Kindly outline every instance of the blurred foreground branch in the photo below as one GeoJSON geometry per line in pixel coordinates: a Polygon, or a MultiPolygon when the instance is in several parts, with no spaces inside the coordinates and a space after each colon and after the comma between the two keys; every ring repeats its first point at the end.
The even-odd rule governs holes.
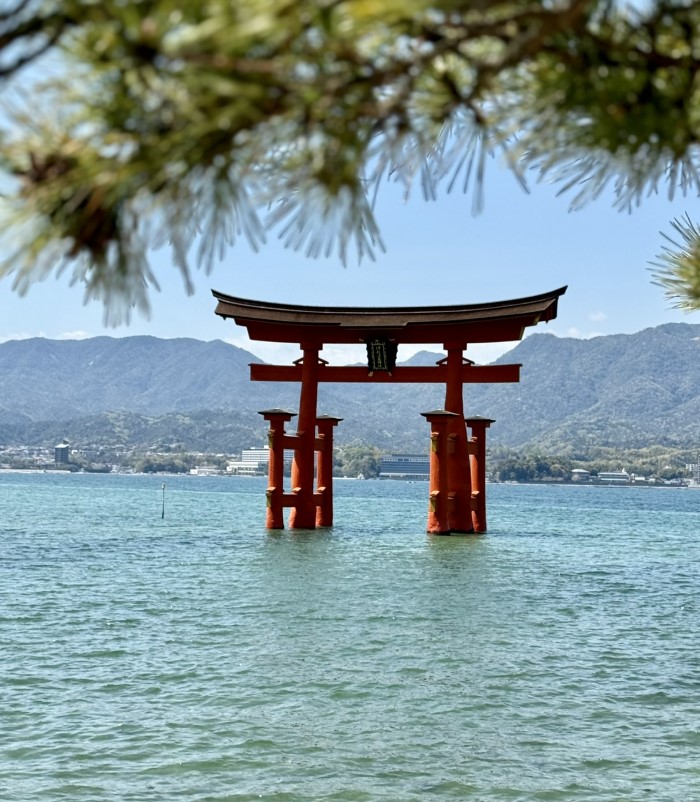
{"type": "MultiPolygon", "coordinates": [[[[700,3],[656,2],[642,13],[608,0],[495,1],[301,0],[211,0],[206,4],[193,0],[16,0],[0,16],[0,75],[4,81],[6,114],[0,133],[2,275],[11,276],[19,293],[49,275],[66,270],[91,298],[105,302],[108,323],[127,321],[134,306],[147,312],[149,289],[156,284],[148,262],[149,249],[168,244],[187,288],[191,290],[189,257],[196,244],[195,263],[205,269],[242,235],[257,249],[271,228],[290,246],[311,255],[370,256],[382,245],[370,202],[381,183],[389,179],[410,187],[417,180],[428,197],[458,185],[480,197],[485,161],[499,151],[522,182],[532,174],[558,183],[576,209],[612,187],[619,208],[629,209],[660,188],[699,195],[698,150],[700,127],[700,3]],[[51,78],[42,77],[47,57],[56,55],[51,78]]],[[[655,279],[681,306],[700,307],[700,231],[689,220],[673,223],[683,242],[669,246],[655,266],[655,279]]]]}

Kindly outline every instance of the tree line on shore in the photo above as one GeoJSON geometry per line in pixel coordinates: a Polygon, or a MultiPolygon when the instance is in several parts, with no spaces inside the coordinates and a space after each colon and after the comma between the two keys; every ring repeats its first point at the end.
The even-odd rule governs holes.
{"type": "MultiPolygon", "coordinates": [[[[698,456],[696,451],[673,449],[656,446],[638,449],[598,448],[572,455],[542,453],[532,449],[521,450],[497,446],[487,451],[487,471],[490,478],[499,481],[512,481],[529,482],[533,481],[570,480],[575,469],[585,469],[594,476],[601,472],[625,469],[630,474],[667,480],[686,478],[690,477],[689,464],[697,464],[698,456]]],[[[366,478],[376,478],[380,475],[382,451],[374,446],[353,445],[338,447],[334,453],[334,463],[338,475],[347,476],[362,475],[366,478]]]]}
{"type": "Polygon", "coordinates": [[[543,454],[536,451],[515,452],[508,449],[500,448],[490,455],[489,471],[492,478],[501,481],[531,482],[536,481],[560,481],[570,479],[575,469],[588,470],[593,477],[601,472],[625,470],[630,474],[643,477],[654,477],[664,481],[689,478],[691,474],[688,465],[697,464],[698,456],[697,452],[654,446],[640,449],[597,448],[575,457],[543,454]]]}
{"type": "MultiPolygon", "coordinates": [[[[637,476],[654,477],[664,481],[689,478],[693,472],[688,465],[697,465],[699,456],[697,451],[674,449],[656,446],[638,449],[598,448],[575,454],[547,454],[532,449],[520,450],[495,445],[487,454],[487,471],[490,478],[496,481],[534,482],[541,481],[569,481],[575,468],[587,470],[593,476],[604,471],[624,470],[637,476]]],[[[100,472],[115,470],[127,470],[139,473],[185,473],[204,465],[215,472],[226,473],[227,464],[235,455],[216,453],[193,452],[174,444],[155,451],[136,450],[116,452],[107,449],[87,452],[78,448],[72,449],[69,463],[62,466],[65,470],[100,472]]],[[[379,478],[383,451],[374,445],[355,443],[336,447],[333,454],[334,474],[340,477],[379,478]]],[[[48,453],[42,458],[24,453],[0,452],[0,465],[7,468],[24,469],[53,466],[53,458],[48,453]]]]}

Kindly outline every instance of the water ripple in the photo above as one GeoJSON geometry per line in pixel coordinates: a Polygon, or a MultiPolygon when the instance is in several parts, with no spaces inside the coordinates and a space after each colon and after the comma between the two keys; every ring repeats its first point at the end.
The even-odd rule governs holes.
{"type": "Polygon", "coordinates": [[[168,517],[160,519],[161,477],[52,477],[0,475],[0,634],[4,648],[0,677],[0,798],[20,802],[90,801],[186,802],[411,802],[421,800],[616,802],[623,800],[671,802],[700,799],[698,691],[700,687],[699,551],[700,493],[498,486],[489,489],[492,532],[480,538],[428,538],[425,534],[426,486],[394,483],[339,482],[335,529],[311,533],[267,533],[262,526],[264,480],[168,478],[168,517]]]}

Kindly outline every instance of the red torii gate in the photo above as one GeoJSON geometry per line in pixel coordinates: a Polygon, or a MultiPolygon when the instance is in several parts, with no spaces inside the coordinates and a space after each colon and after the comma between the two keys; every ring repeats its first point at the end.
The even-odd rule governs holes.
{"type": "Polygon", "coordinates": [[[518,382],[521,364],[478,366],[463,357],[469,343],[508,342],[522,339],[525,328],[556,318],[558,298],[566,292],[566,286],[548,293],[500,302],[452,306],[372,308],[302,306],[248,300],[212,291],[218,302],[214,313],[247,328],[250,339],[272,342],[299,343],[303,356],[291,366],[251,364],[251,381],[301,382],[297,434],[287,434],[284,427],[296,414],[279,408],[260,412],[269,424],[270,459],[266,526],[271,529],[284,528],[283,509],[290,506],[289,527],[301,530],[333,525],[332,472],[333,429],[342,419],[317,415],[318,382],[409,383],[445,383],[446,390],[444,409],[422,413],[431,425],[430,494],[427,532],[435,534],[486,532],[485,437],[492,420],[478,416],[464,419],[463,388],[464,383],[518,382]],[[434,366],[395,366],[398,344],[441,344],[447,355],[434,366]],[[366,343],[369,367],[332,366],[319,357],[324,344],[351,344],[366,343]],[[285,449],[294,449],[290,494],[283,491],[283,461],[285,449]]]}

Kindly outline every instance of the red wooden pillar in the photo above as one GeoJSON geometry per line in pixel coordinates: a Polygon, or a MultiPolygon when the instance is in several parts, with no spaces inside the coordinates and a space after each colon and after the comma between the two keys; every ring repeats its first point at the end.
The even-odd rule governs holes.
{"type": "Polygon", "coordinates": [[[487,532],[486,499],[486,430],[494,421],[485,417],[475,416],[466,419],[466,423],[471,430],[472,436],[470,443],[470,453],[472,484],[472,514],[475,532],[482,533],[487,532]]]}
{"type": "Polygon", "coordinates": [[[463,353],[466,343],[447,343],[443,346],[447,352],[446,364],[447,368],[445,410],[457,416],[448,422],[448,432],[453,444],[452,453],[448,461],[448,484],[450,500],[449,513],[449,527],[451,531],[462,533],[470,533],[474,531],[471,507],[471,496],[472,486],[467,433],[464,421],[462,369],[464,364],[463,353]]]}
{"type": "Polygon", "coordinates": [[[316,507],[314,495],[316,413],[318,390],[318,370],[320,345],[313,343],[302,343],[303,357],[301,361],[302,372],[297,437],[297,442],[295,446],[291,480],[292,492],[297,497],[290,514],[289,523],[290,528],[303,529],[314,529],[316,524],[316,507]]]}
{"type": "Polygon", "coordinates": [[[317,492],[316,527],[331,527],[333,523],[333,428],[343,419],[327,415],[317,417],[318,436],[316,444],[316,449],[318,453],[317,462],[317,492]]]}
{"type": "Polygon", "coordinates": [[[259,412],[270,425],[268,436],[269,454],[266,524],[267,529],[284,529],[283,502],[284,485],[283,472],[284,468],[285,426],[296,414],[282,409],[271,409],[259,412]]]}
{"type": "Polygon", "coordinates": [[[453,413],[443,410],[436,410],[429,412],[421,413],[431,425],[430,484],[427,532],[431,534],[450,534],[448,487],[448,428],[453,418],[458,417],[453,413]]]}

